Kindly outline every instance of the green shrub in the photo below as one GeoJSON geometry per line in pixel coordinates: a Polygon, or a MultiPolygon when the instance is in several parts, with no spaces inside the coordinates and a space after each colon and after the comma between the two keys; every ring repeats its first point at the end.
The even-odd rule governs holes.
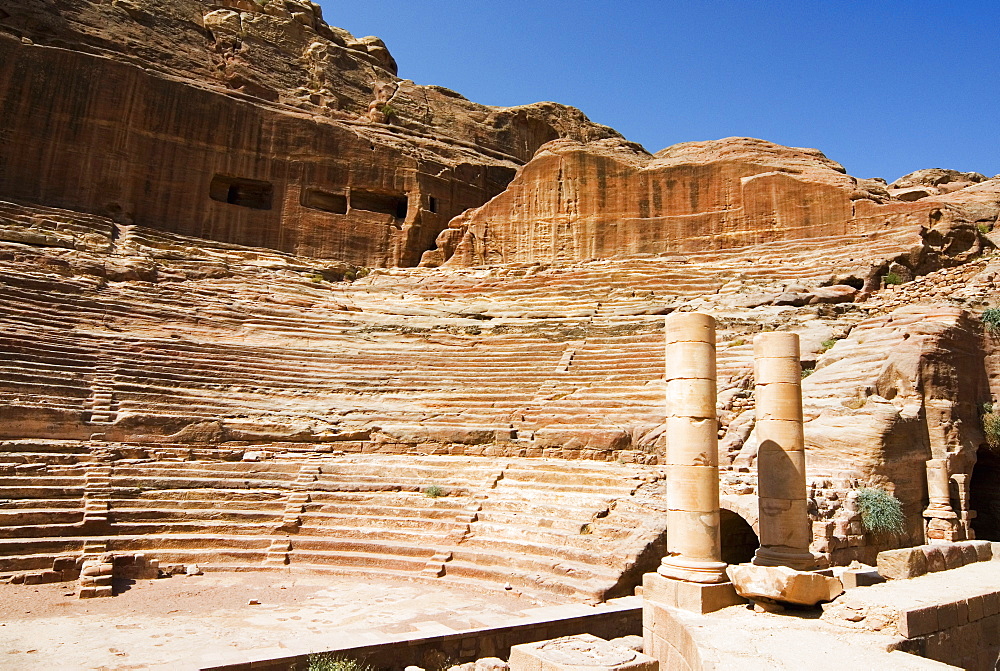
{"type": "Polygon", "coordinates": [[[985,235],[991,232],[991,228],[990,224],[986,223],[977,224],[977,229],[981,235],[985,235]]]}
{"type": "Polygon", "coordinates": [[[830,338],[822,341],[821,346],[821,353],[826,351],[833,347],[836,343],[838,339],[836,338],[830,338]]]}
{"type": "Polygon", "coordinates": [[[989,403],[983,405],[983,412],[981,419],[984,433],[987,444],[993,451],[1000,452],[1000,413],[994,411],[993,404],[989,403]]]}
{"type": "Polygon", "coordinates": [[[989,308],[984,310],[981,316],[981,319],[987,332],[992,333],[996,333],[1000,332],[1000,308],[989,308]]]}
{"type": "Polygon", "coordinates": [[[314,653],[308,655],[308,671],[373,671],[372,667],[355,660],[348,659],[333,653],[314,653]]]}
{"type": "Polygon", "coordinates": [[[732,341],[729,345],[729,346],[734,347],[742,346],[746,344],[745,340],[741,338],[732,341]]]}
{"type": "Polygon", "coordinates": [[[898,274],[894,272],[889,272],[884,276],[883,281],[886,286],[893,285],[898,285],[903,283],[902,277],[898,274]]]}
{"type": "Polygon", "coordinates": [[[814,368],[809,367],[807,368],[803,368],[801,372],[801,378],[804,379],[808,377],[815,372],[814,368]]]}
{"type": "Polygon", "coordinates": [[[870,488],[863,488],[858,491],[857,503],[861,516],[862,525],[866,532],[876,536],[888,536],[901,534],[905,528],[905,518],[903,514],[901,502],[893,495],[880,489],[870,488]]]}
{"type": "Polygon", "coordinates": [[[437,485],[429,485],[424,491],[425,495],[431,498],[435,498],[443,496],[444,492],[443,488],[437,485]]]}
{"type": "Polygon", "coordinates": [[[391,105],[387,103],[382,106],[380,111],[384,114],[387,119],[395,118],[397,115],[395,108],[391,105]]]}

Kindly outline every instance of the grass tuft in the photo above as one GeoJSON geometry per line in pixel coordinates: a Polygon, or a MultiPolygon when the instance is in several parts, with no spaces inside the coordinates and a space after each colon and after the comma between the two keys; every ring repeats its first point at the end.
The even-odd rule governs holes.
{"type": "Polygon", "coordinates": [[[349,659],[333,653],[314,653],[308,655],[308,664],[307,671],[374,671],[370,666],[357,661],[349,659]]]}
{"type": "Polygon", "coordinates": [[[437,485],[430,485],[424,490],[424,494],[428,497],[433,498],[437,498],[443,496],[444,492],[443,488],[437,485]]]}

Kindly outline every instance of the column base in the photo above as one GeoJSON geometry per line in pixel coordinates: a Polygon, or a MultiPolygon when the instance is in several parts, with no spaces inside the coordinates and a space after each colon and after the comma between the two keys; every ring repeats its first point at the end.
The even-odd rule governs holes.
{"type": "Polygon", "coordinates": [[[739,596],[731,582],[708,584],[695,583],[666,577],[658,573],[648,573],[643,575],[643,600],[701,614],[710,613],[730,606],[748,603],[745,599],[739,596]]]}
{"type": "Polygon", "coordinates": [[[710,584],[728,582],[728,577],[725,571],[728,565],[724,562],[718,561],[689,559],[676,555],[664,557],[657,572],[665,577],[689,582],[710,584]]]}
{"type": "Polygon", "coordinates": [[[809,571],[817,567],[818,558],[808,551],[794,548],[761,547],[756,550],[755,555],[751,563],[760,566],[786,566],[801,571],[809,571]]]}

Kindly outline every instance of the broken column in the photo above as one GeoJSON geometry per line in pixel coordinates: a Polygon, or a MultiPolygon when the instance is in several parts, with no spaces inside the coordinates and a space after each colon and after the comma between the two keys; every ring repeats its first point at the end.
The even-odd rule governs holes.
{"type": "Polygon", "coordinates": [[[716,376],[715,321],[711,316],[698,313],[675,313],[666,318],[666,392],[667,406],[666,429],[667,451],[667,554],[658,570],[662,576],[697,583],[719,583],[727,581],[725,572],[726,564],[722,562],[719,529],[718,427],[716,419],[716,376]]]}
{"type": "Polygon", "coordinates": [[[928,543],[941,543],[959,540],[959,522],[957,513],[952,509],[950,487],[950,472],[948,459],[931,459],[926,461],[926,476],[928,488],[929,504],[923,514],[925,521],[925,535],[928,543]]]}
{"type": "Polygon", "coordinates": [[[809,550],[811,539],[811,527],[808,514],[801,390],[801,371],[798,334],[783,332],[772,332],[759,334],[754,340],[754,356],[756,411],[755,429],[759,445],[757,458],[760,546],[753,560],[754,564],[764,566],[786,566],[800,571],[815,568],[816,560],[809,550]]]}

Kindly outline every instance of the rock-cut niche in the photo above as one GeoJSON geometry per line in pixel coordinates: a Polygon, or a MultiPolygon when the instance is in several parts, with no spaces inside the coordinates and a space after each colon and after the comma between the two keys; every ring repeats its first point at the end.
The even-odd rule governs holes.
{"type": "Polygon", "coordinates": [[[210,186],[210,196],[213,200],[258,210],[268,210],[272,209],[273,193],[273,186],[270,182],[222,175],[215,175],[210,186]]]}

